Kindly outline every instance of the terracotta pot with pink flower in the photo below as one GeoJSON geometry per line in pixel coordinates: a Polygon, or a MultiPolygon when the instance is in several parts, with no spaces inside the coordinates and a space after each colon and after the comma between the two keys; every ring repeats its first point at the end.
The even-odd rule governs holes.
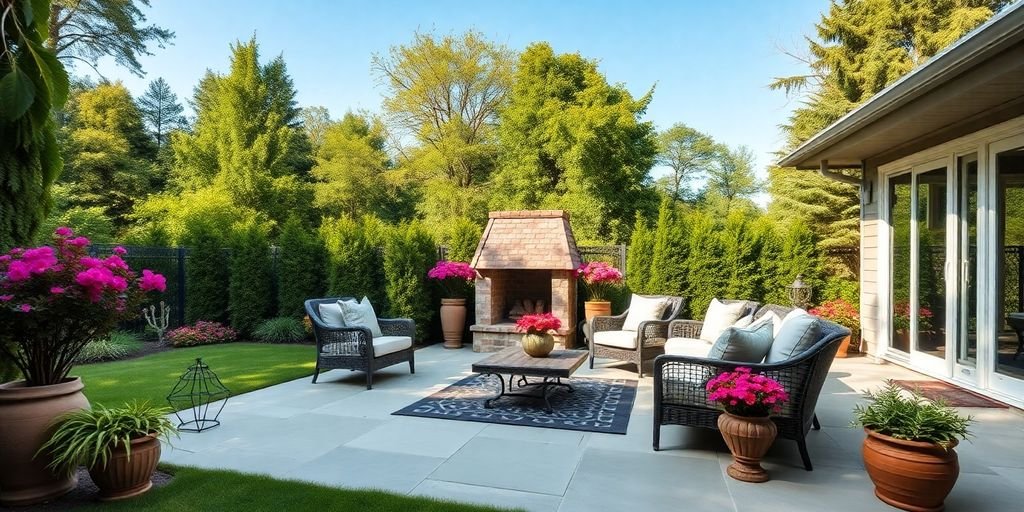
{"type": "Polygon", "coordinates": [[[521,342],[522,347],[525,353],[532,357],[547,357],[553,349],[555,344],[553,333],[561,328],[561,320],[551,313],[533,314],[524,315],[516,321],[517,331],[524,333],[521,342]]]}
{"type": "Polygon", "coordinates": [[[622,283],[623,275],[620,270],[604,262],[597,261],[584,264],[576,271],[576,277],[584,284],[590,296],[584,304],[585,319],[588,321],[598,316],[610,316],[612,312],[611,303],[609,299],[613,289],[622,283]]]}
{"type": "Polygon", "coordinates": [[[860,328],[860,323],[859,310],[857,306],[843,299],[834,299],[823,303],[819,306],[811,309],[808,313],[826,319],[850,329],[851,335],[846,337],[840,344],[835,358],[844,358],[848,357],[848,351],[852,340],[859,340],[860,328]]]}
{"type": "Polygon", "coordinates": [[[84,386],[78,377],[68,377],[76,357],[90,340],[105,336],[121,321],[135,316],[148,293],[165,291],[166,282],[163,276],[144,269],[137,275],[122,258],[127,252],[118,246],[105,258],[91,257],[88,252],[89,240],[75,235],[68,227],[56,229],[52,245],[30,248],[16,248],[0,257],[0,356],[12,361],[24,379],[0,384],[0,470],[0,505],[30,505],[60,496],[76,486],[75,478],[48,468],[51,461],[47,454],[35,455],[50,436],[53,421],[62,414],[90,406],[81,391],[84,386]]]}
{"type": "Polygon", "coordinates": [[[733,462],[727,469],[727,474],[735,479],[746,482],[759,483],[769,480],[769,475],[760,465],[761,460],[776,438],[777,428],[770,415],[778,412],[789,398],[788,394],[777,381],[764,375],[753,373],[750,368],[738,367],[734,371],[721,373],[707,383],[708,400],[720,404],[725,412],[718,417],[718,427],[733,457],[733,462]]]}
{"type": "Polygon", "coordinates": [[[476,272],[468,263],[451,261],[439,261],[428,273],[428,277],[437,281],[444,291],[445,297],[441,299],[440,315],[445,348],[457,349],[462,347],[463,337],[466,320],[466,297],[470,286],[476,277],[476,272]]]}

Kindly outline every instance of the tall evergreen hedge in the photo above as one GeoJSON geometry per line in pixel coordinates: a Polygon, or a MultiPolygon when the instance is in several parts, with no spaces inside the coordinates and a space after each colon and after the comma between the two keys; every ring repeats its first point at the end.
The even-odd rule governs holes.
{"type": "Polygon", "coordinates": [[[265,229],[253,223],[237,227],[233,236],[229,293],[230,325],[244,336],[249,336],[260,323],[271,316],[274,311],[274,283],[269,241],[265,229]]]}
{"type": "Polygon", "coordinates": [[[426,274],[436,262],[436,245],[429,233],[420,223],[414,222],[395,227],[386,243],[384,253],[384,270],[389,307],[389,315],[395,317],[411,318],[416,321],[418,338],[423,340],[428,332],[436,308],[426,274]]]}
{"type": "Polygon", "coordinates": [[[278,242],[280,253],[276,269],[278,316],[301,318],[304,314],[304,300],[323,296],[324,288],[324,269],[326,258],[326,250],[318,234],[307,227],[295,216],[291,216],[282,227],[278,242]]]}
{"type": "Polygon", "coordinates": [[[225,241],[221,234],[209,226],[201,224],[192,227],[186,243],[190,248],[186,266],[186,301],[185,314],[187,323],[193,323],[201,320],[227,322],[229,275],[229,265],[228,256],[225,250],[225,241]]]}
{"type": "Polygon", "coordinates": [[[689,249],[686,237],[686,224],[681,220],[673,202],[665,199],[660,207],[657,225],[655,230],[649,283],[647,289],[653,294],[676,296],[685,296],[687,291],[687,274],[685,266],[689,249]]]}
{"type": "Polygon", "coordinates": [[[793,283],[797,275],[803,275],[804,282],[812,286],[815,292],[812,301],[817,301],[822,294],[824,287],[822,260],[816,241],[815,235],[804,222],[794,221],[784,230],[781,254],[777,261],[774,284],[765,296],[767,301],[779,304],[790,304],[786,288],[793,283]]]}
{"type": "Polygon", "coordinates": [[[447,260],[454,261],[470,262],[474,255],[482,235],[482,227],[478,224],[466,218],[458,218],[453,221],[448,237],[447,244],[448,249],[447,260]]]}
{"type": "Polygon", "coordinates": [[[688,308],[692,318],[702,319],[712,298],[723,296],[727,274],[723,266],[723,249],[715,220],[710,214],[703,212],[694,212],[687,215],[689,250],[686,261],[688,308]]]}
{"type": "Polygon", "coordinates": [[[626,284],[633,293],[642,294],[651,294],[650,287],[654,245],[654,232],[648,227],[647,223],[643,218],[638,216],[635,223],[628,248],[627,255],[626,284]]]}
{"type": "Polygon", "coordinates": [[[327,221],[321,227],[321,236],[326,247],[327,257],[326,277],[327,281],[327,295],[333,297],[339,296],[361,298],[366,295],[375,307],[378,314],[386,310],[387,304],[381,246],[373,242],[372,238],[387,238],[384,230],[378,226],[346,217],[327,221]]]}

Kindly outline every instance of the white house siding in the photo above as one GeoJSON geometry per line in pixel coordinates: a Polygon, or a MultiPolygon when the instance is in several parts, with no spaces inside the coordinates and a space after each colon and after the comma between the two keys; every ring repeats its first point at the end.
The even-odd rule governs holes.
{"type": "Polygon", "coordinates": [[[878,273],[879,263],[878,249],[879,245],[878,235],[882,232],[878,209],[878,187],[880,183],[877,166],[869,166],[864,167],[865,191],[874,183],[873,193],[864,195],[861,208],[860,267],[860,305],[862,344],[861,349],[871,354],[876,354],[880,333],[880,304],[879,287],[880,281],[878,273]],[[871,203],[865,203],[870,197],[871,203]]]}

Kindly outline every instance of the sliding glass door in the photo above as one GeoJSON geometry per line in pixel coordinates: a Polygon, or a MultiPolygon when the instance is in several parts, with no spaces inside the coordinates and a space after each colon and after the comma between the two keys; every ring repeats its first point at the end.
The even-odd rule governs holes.
{"type": "Polygon", "coordinates": [[[989,234],[995,240],[992,246],[994,254],[989,270],[991,284],[988,288],[989,309],[987,316],[991,326],[987,350],[992,358],[993,370],[989,379],[989,386],[997,391],[1019,397],[1024,397],[1024,316],[1024,134],[990,144],[989,159],[992,169],[990,203],[992,229],[989,234]]]}

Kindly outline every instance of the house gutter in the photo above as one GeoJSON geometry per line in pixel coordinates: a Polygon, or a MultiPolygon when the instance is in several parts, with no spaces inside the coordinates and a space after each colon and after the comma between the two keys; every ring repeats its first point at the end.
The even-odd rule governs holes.
{"type": "MultiPolygon", "coordinates": [[[[861,183],[861,178],[856,176],[849,176],[835,171],[829,167],[828,160],[821,160],[819,170],[820,175],[826,178],[852,185],[857,185],[858,187],[861,183]]],[[[863,166],[859,166],[858,170],[863,170],[863,166]]]]}
{"type": "MultiPolygon", "coordinates": [[[[839,142],[881,118],[895,111],[935,88],[949,81],[990,55],[1002,50],[1005,46],[1024,36],[1024,2],[1015,2],[949,47],[934,56],[930,61],[907,74],[800,145],[778,163],[780,167],[814,168],[802,163],[808,159],[825,151],[839,142]]],[[[835,178],[836,174],[822,166],[819,171],[826,176],[835,178]]]]}

